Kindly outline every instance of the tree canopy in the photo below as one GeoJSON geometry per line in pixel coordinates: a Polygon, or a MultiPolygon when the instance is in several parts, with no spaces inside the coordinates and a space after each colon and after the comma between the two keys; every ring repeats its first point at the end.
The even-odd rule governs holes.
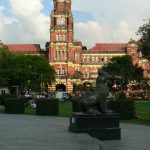
{"type": "Polygon", "coordinates": [[[52,67],[51,68],[48,62],[44,57],[40,56],[33,55],[17,54],[13,54],[8,51],[7,48],[1,48],[0,51],[0,72],[1,76],[0,77],[0,86],[12,86],[17,85],[22,90],[25,88],[30,88],[36,91],[39,91],[42,83],[45,86],[52,83],[55,79],[55,75],[54,70],[52,67]]]}
{"type": "Polygon", "coordinates": [[[103,70],[107,71],[108,73],[112,75],[113,80],[112,84],[117,83],[117,85],[119,85],[122,90],[125,90],[127,88],[127,84],[131,81],[134,80],[139,81],[143,79],[143,69],[139,67],[133,65],[132,63],[132,59],[131,57],[126,55],[127,56],[120,57],[116,57],[112,58],[111,63],[109,63],[103,67],[103,70]]]}
{"type": "Polygon", "coordinates": [[[137,32],[137,34],[141,36],[141,37],[138,42],[139,42],[139,47],[142,52],[142,53],[144,56],[145,57],[149,59],[150,61],[150,20],[149,18],[148,22],[141,26],[137,32]]]}

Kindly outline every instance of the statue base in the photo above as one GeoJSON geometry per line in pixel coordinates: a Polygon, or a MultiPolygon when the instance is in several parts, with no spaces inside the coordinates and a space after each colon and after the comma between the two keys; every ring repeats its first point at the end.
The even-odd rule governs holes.
{"type": "Polygon", "coordinates": [[[70,118],[70,122],[69,131],[75,133],[87,133],[91,136],[96,138],[100,140],[120,140],[121,138],[121,130],[119,126],[119,115],[115,113],[105,114],[96,115],[92,115],[81,113],[72,113],[71,117],[70,118]]]}

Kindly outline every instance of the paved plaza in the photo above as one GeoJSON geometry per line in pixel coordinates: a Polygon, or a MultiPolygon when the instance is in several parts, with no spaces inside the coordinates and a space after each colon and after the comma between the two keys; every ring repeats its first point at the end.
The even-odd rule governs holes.
{"type": "Polygon", "coordinates": [[[121,124],[122,132],[122,140],[112,141],[100,141],[94,138],[93,138],[86,134],[76,134],[68,132],[69,118],[58,117],[42,116],[17,115],[0,114],[0,150],[148,150],[150,146],[150,127],[135,125],[121,124]]]}

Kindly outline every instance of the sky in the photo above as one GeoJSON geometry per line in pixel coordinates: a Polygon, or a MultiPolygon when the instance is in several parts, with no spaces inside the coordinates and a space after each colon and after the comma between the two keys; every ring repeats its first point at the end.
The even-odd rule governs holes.
{"type": "MultiPolygon", "coordinates": [[[[74,29],[75,39],[82,42],[86,46],[89,48],[93,47],[97,43],[127,43],[131,38],[136,40],[140,38],[136,33],[139,27],[146,22],[147,19],[150,18],[150,0],[135,0],[137,1],[129,0],[72,0],[72,8],[74,19],[74,29]]],[[[53,7],[53,0],[0,0],[0,39],[6,44],[14,43],[18,44],[22,43],[26,44],[27,43],[40,44],[43,49],[45,44],[49,40],[50,35],[49,31],[50,27],[50,14],[53,7]]]]}

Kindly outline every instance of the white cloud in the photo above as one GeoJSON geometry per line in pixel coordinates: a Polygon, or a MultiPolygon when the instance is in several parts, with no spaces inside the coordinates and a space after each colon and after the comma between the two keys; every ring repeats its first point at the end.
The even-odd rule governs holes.
{"type": "Polygon", "coordinates": [[[42,6],[42,1],[44,0],[24,0],[26,1],[18,0],[9,0],[10,8],[11,13],[12,11],[12,17],[5,17],[3,13],[4,9],[4,7],[0,7],[0,18],[1,16],[0,23],[0,39],[1,39],[6,43],[38,43],[42,44],[42,47],[44,47],[46,41],[49,41],[49,22],[50,18],[42,13],[42,11],[44,8],[43,4],[42,6]]]}
{"type": "Polygon", "coordinates": [[[95,28],[90,24],[90,19],[88,22],[84,23],[83,22],[81,27],[79,22],[75,27],[76,31],[76,38],[77,38],[82,41],[89,47],[93,46],[97,42],[106,42],[104,43],[111,42],[128,42],[130,38],[137,39],[139,39],[138,38],[135,33],[142,24],[144,24],[143,19],[149,18],[150,14],[149,9],[150,11],[150,1],[148,0],[138,0],[134,1],[128,0],[110,0],[104,0],[98,1],[100,0],[89,1],[86,4],[84,0],[73,0],[73,10],[76,11],[83,11],[89,13],[93,16],[94,20],[92,21],[96,23],[100,30],[99,30],[95,28]],[[86,30],[84,29],[86,26],[86,30]]]}
{"type": "Polygon", "coordinates": [[[80,40],[84,43],[83,44],[88,46],[88,47],[92,45],[94,45],[94,43],[98,42],[102,42],[103,38],[103,36],[105,33],[104,28],[97,23],[97,22],[90,21],[87,23],[76,23],[75,26],[75,38],[76,36],[77,40],[80,40]]]}
{"type": "MultiPolygon", "coordinates": [[[[92,18],[92,21],[87,19],[87,22],[81,22],[75,23],[75,39],[82,41],[84,45],[91,47],[95,45],[95,43],[106,42],[104,43],[111,42],[127,42],[131,38],[135,38],[133,39],[139,38],[135,34],[139,27],[139,26],[143,24],[143,19],[147,19],[150,15],[149,11],[150,9],[150,0],[136,0],[136,2],[129,0],[97,0],[85,2],[85,0],[73,0],[73,10],[77,10],[92,15],[88,19],[92,18]]],[[[0,40],[2,40],[6,43],[41,43],[43,48],[46,41],[49,41],[49,37],[50,19],[49,15],[46,15],[43,13],[44,9],[43,5],[45,1],[50,4],[49,0],[13,0],[9,0],[9,8],[5,8],[10,10],[11,14],[11,17],[7,17],[4,15],[5,9],[3,6],[0,6],[0,40]]]]}
{"type": "Polygon", "coordinates": [[[98,23],[93,21],[90,21],[86,23],[76,23],[75,26],[75,38],[76,36],[77,40],[81,40],[85,46],[86,45],[89,48],[95,45],[95,43],[122,43],[127,42],[131,39],[129,38],[137,39],[137,37],[134,33],[134,30],[131,29],[129,25],[126,21],[121,21],[115,26],[102,26],[102,25],[98,23]]]}

